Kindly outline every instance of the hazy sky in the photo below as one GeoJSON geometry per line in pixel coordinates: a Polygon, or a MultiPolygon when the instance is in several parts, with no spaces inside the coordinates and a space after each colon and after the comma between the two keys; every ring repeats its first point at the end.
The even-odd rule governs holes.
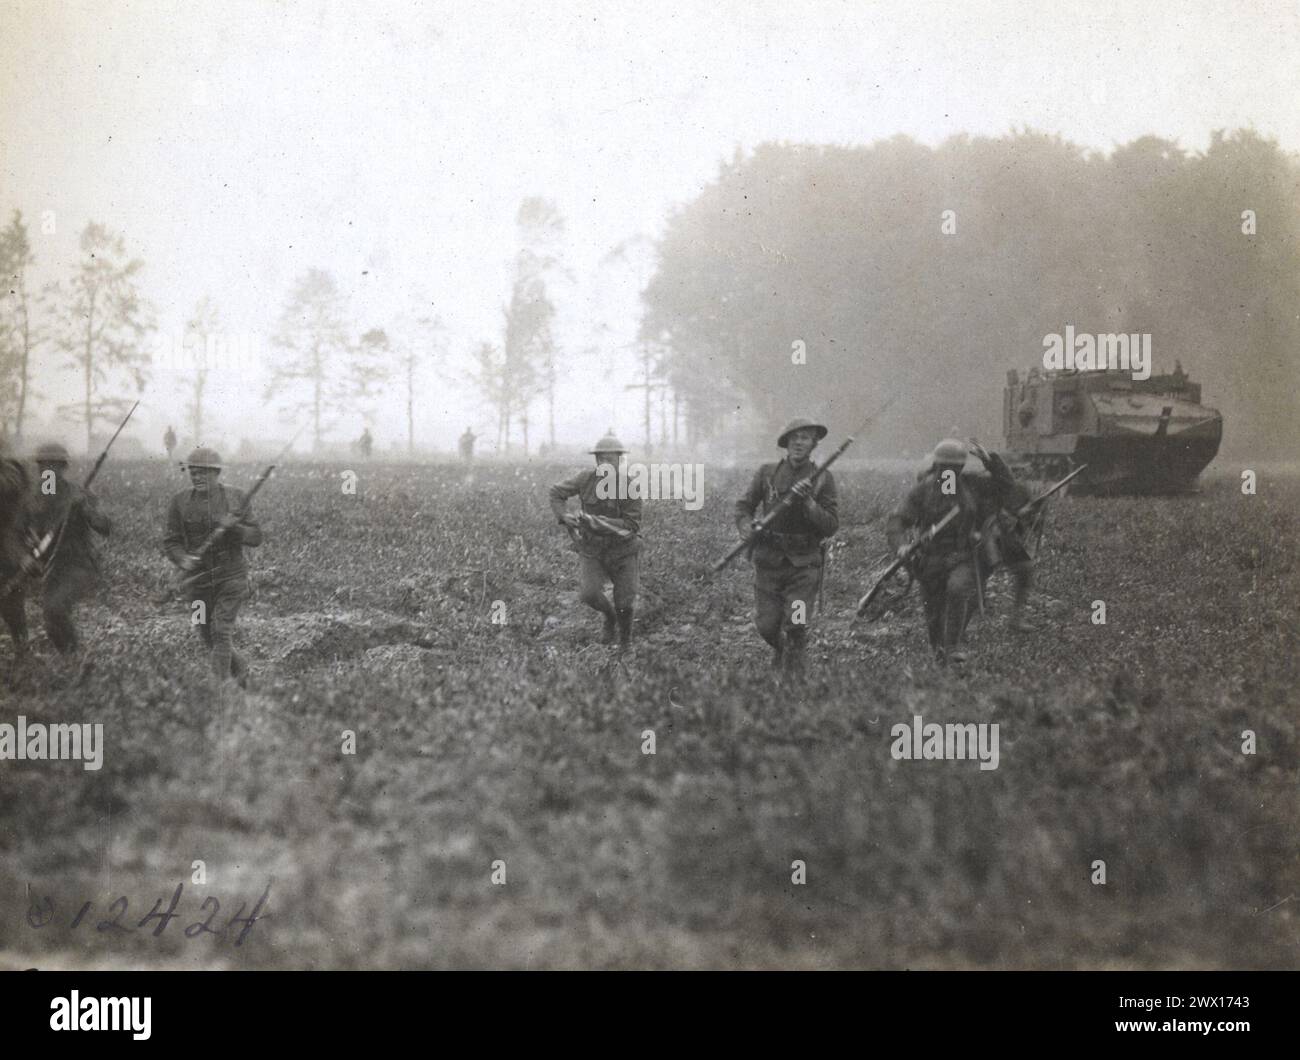
{"type": "MultiPolygon", "coordinates": [[[[106,223],[148,264],[142,283],[164,328],[175,334],[199,297],[210,294],[231,334],[268,335],[293,279],[308,267],[331,269],[349,296],[358,328],[390,324],[405,307],[430,306],[448,323],[446,376],[454,376],[479,338],[497,339],[515,245],[514,213],[525,195],[552,197],[567,220],[567,259],[576,282],[561,295],[562,337],[570,351],[599,344],[605,355],[571,360],[559,426],[561,441],[586,441],[612,425],[637,438],[639,415],[627,350],[636,322],[635,282],[598,264],[615,243],[641,232],[657,237],[672,206],[690,199],[733,152],[770,140],[854,144],[905,133],[931,146],[956,133],[999,135],[1024,124],[1102,150],[1150,132],[1201,149],[1214,128],[1248,126],[1300,150],[1300,5],[1291,0],[1110,2],[806,2],[754,0],[506,3],[128,2],[17,3],[0,0],[0,210],[27,214],[42,279],[65,272],[76,257],[76,236],[89,218],[106,223]],[[53,211],[55,233],[40,231],[45,212],[53,211]]],[[[215,441],[287,434],[260,408],[260,367],[240,377],[213,377],[215,441]]],[[[416,440],[447,448],[468,422],[490,433],[493,415],[466,388],[429,375],[416,440]]],[[[159,373],[142,406],[142,435],[182,421],[177,377],[159,373]]],[[[42,414],[73,380],[47,352],[38,383],[50,395],[42,414]]],[[[394,402],[374,429],[381,446],[401,441],[404,429],[394,402]]],[[[341,438],[360,433],[359,418],[339,425],[341,438]]]]}

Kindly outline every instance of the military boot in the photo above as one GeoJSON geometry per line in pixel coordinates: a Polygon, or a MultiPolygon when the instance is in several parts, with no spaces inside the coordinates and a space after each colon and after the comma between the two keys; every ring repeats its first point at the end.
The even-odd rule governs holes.
{"type": "Polygon", "coordinates": [[[616,616],[614,610],[604,612],[604,623],[600,643],[604,645],[611,645],[615,642],[616,624],[616,616]]]}
{"type": "Polygon", "coordinates": [[[625,649],[631,646],[634,611],[633,606],[617,610],[618,637],[620,649],[625,649]]]}

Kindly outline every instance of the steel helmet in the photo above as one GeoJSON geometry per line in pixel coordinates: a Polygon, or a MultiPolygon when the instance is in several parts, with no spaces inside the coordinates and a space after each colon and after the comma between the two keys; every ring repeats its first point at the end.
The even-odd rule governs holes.
{"type": "Polygon", "coordinates": [[[37,463],[57,463],[68,464],[70,460],[68,450],[62,444],[55,442],[47,442],[39,445],[35,452],[34,458],[37,463]]]}
{"type": "Polygon", "coordinates": [[[589,452],[593,454],[612,453],[626,454],[628,450],[613,432],[611,428],[596,444],[589,452]]]}
{"type": "Polygon", "coordinates": [[[968,453],[967,446],[958,439],[945,438],[935,448],[931,456],[931,464],[963,465],[966,463],[968,453]]]}
{"type": "Polygon", "coordinates": [[[208,468],[220,470],[224,467],[220,454],[214,449],[206,446],[200,446],[191,450],[184,462],[187,468],[208,468]]]}
{"type": "Polygon", "coordinates": [[[795,417],[786,424],[777,439],[777,445],[781,448],[787,448],[788,436],[796,431],[803,429],[810,429],[815,432],[817,441],[823,440],[828,433],[827,427],[805,417],[795,417]]]}

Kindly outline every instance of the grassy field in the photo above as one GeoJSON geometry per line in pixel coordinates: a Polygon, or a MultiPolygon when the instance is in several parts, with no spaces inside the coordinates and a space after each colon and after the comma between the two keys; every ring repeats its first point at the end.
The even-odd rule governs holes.
{"type": "MultiPolygon", "coordinates": [[[[98,773],[73,762],[0,762],[0,965],[12,967],[597,967],[1146,968],[1293,967],[1300,963],[1297,753],[1300,480],[1264,476],[1257,497],[1241,496],[1234,479],[1210,480],[1200,496],[1170,499],[1063,499],[1053,507],[1028,634],[1007,630],[1007,584],[997,576],[964,678],[930,664],[917,605],[876,626],[853,626],[852,608],[883,548],[883,519],[908,479],[849,467],[839,471],[842,519],[807,686],[796,696],[775,689],[751,616],[751,572],[743,562],[710,584],[702,572],[730,543],[730,506],[745,473],[710,469],[703,511],[649,502],[637,652],[620,664],[591,642],[599,620],[575,602],[575,559],[545,505],[545,487],[570,467],[483,467],[469,484],[455,467],[362,466],[356,496],[342,494],[338,466],[286,466],[258,498],[267,543],[253,554],[255,595],[241,617],[240,644],[254,662],[255,689],[222,697],[210,688],[183,603],[154,603],[167,567],[159,550],[164,503],[182,482],[159,464],[109,462],[96,487],[117,527],[105,554],[106,592],[80,614],[93,662],[77,684],[38,634],[32,663],[16,669],[5,637],[1,720],[103,722],[107,749],[98,773]],[[927,721],[1000,723],[1001,763],[894,761],[889,726],[917,714],[927,721]],[[239,922],[216,935],[184,929],[207,920],[218,930],[271,884],[263,914],[238,946],[239,922]],[[138,922],[184,883],[175,922],[138,922]],[[1092,624],[1092,601],[1106,601],[1107,624],[1092,624]],[[1242,754],[1243,729],[1256,733],[1257,754],[1242,754]],[[792,884],[792,861],[806,862],[806,884],[792,884]],[[1105,860],[1107,883],[1092,884],[1093,861],[1105,860]],[[644,730],[655,731],[656,754],[641,753],[644,730]],[[356,733],[356,754],[342,754],[344,730],[356,733]],[[206,884],[191,883],[195,860],[205,862],[206,884]]],[[[247,483],[255,469],[231,468],[227,482],[247,483]]]]}

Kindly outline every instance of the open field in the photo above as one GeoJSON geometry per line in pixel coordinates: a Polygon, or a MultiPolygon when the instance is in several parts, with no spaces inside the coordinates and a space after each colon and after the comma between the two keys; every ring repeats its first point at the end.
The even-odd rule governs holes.
{"type": "MultiPolygon", "coordinates": [[[[622,665],[590,643],[599,621],[575,602],[575,561],[545,504],[545,486],[571,468],[484,466],[471,485],[451,466],[360,465],[357,495],[341,493],[339,466],[286,466],[257,498],[267,544],[253,552],[255,596],[240,618],[240,643],[254,665],[255,689],[222,697],[210,689],[184,605],[153,603],[166,566],[159,544],[165,502],[181,480],[157,463],[109,462],[96,487],[117,528],[105,552],[106,594],[80,613],[94,663],[75,686],[38,633],[31,664],[10,675],[0,720],[103,722],[108,750],[98,773],[73,762],[0,762],[0,965],[255,967],[1293,967],[1300,963],[1297,608],[1300,604],[1300,480],[1265,476],[1253,498],[1226,477],[1193,498],[1108,500],[1065,497],[1052,508],[1029,634],[1006,630],[1007,584],[997,577],[965,678],[930,665],[917,605],[876,627],[852,627],[851,609],[883,547],[883,518],[907,485],[906,475],[838,468],[842,522],[806,689],[792,700],[775,688],[750,617],[750,572],[743,562],[709,585],[701,573],[731,542],[730,508],[743,472],[709,472],[704,510],[648,502],[638,650],[622,665]],[[1001,763],[893,761],[889,726],[917,714],[929,721],[999,722],[1001,763]],[[220,901],[216,930],[273,882],[264,913],[244,938],[184,933],[220,901]],[[180,918],[157,936],[136,924],[181,883],[180,918]],[[807,862],[807,884],[791,884],[793,860],[807,862]],[[1090,883],[1094,860],[1106,861],[1106,885],[1090,883]],[[654,729],[657,754],[641,754],[643,730],[654,729]],[[343,730],[356,732],[356,755],[341,754],[343,730]],[[208,883],[191,884],[192,861],[203,860],[208,883]],[[1107,602],[1107,624],[1089,621],[1097,599],[1107,602]],[[1241,753],[1245,729],[1257,734],[1257,754],[1241,753]],[[506,862],[506,884],[490,882],[495,860],[506,862]]],[[[254,469],[232,468],[226,481],[247,483],[254,469]]]]}

